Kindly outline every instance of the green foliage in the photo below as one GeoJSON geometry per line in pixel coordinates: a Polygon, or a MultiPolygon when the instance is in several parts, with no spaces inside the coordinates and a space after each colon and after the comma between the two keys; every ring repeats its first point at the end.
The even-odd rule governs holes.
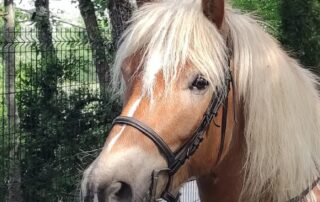
{"type": "Polygon", "coordinates": [[[320,31],[320,4],[319,0],[303,0],[305,1],[298,0],[286,1],[282,0],[281,6],[282,28],[281,26],[282,36],[281,41],[286,45],[287,49],[292,51],[294,55],[298,57],[305,66],[309,67],[315,71],[320,73],[320,31]]]}
{"type": "Polygon", "coordinates": [[[92,0],[95,6],[95,9],[100,16],[104,16],[105,14],[106,8],[107,10],[108,0],[92,0]]]}
{"type": "Polygon", "coordinates": [[[23,91],[21,95],[19,106],[21,106],[21,128],[25,134],[26,156],[23,166],[23,176],[24,198],[28,201],[34,201],[57,200],[73,194],[77,187],[77,184],[80,180],[80,173],[86,166],[88,162],[81,159],[81,151],[90,151],[100,147],[109,128],[112,118],[119,112],[119,106],[117,100],[113,100],[108,95],[106,100],[101,100],[96,84],[81,85],[79,82],[84,81],[90,81],[88,72],[95,74],[95,72],[90,71],[84,67],[92,64],[92,58],[87,54],[81,53],[78,48],[74,50],[70,45],[64,57],[57,61],[46,58],[51,54],[46,52],[46,57],[42,58],[40,63],[36,66],[28,64],[26,69],[31,69],[27,78],[30,78],[22,85],[29,89],[34,89],[35,93],[30,96],[30,91],[23,91]],[[38,74],[33,74],[34,70],[43,68],[38,74]]]}
{"type": "Polygon", "coordinates": [[[232,0],[232,4],[233,6],[242,10],[246,12],[249,12],[256,16],[260,17],[264,21],[269,25],[268,30],[270,33],[279,38],[281,33],[280,34],[279,29],[281,25],[281,20],[279,10],[280,5],[280,1],[278,0],[232,0]]]}
{"type": "MultiPolygon", "coordinates": [[[[0,14],[5,14],[5,12],[4,3],[0,3],[0,14]]],[[[4,16],[1,16],[0,21],[0,27],[3,28],[4,24],[4,16]]],[[[1,37],[3,37],[2,33],[3,34],[1,31],[0,36],[1,37]]]]}
{"type": "MultiPolygon", "coordinates": [[[[21,153],[22,159],[22,187],[25,201],[56,201],[60,199],[64,201],[73,201],[77,196],[78,185],[83,170],[95,157],[104,141],[108,130],[110,129],[112,120],[120,111],[120,101],[109,93],[102,99],[100,95],[96,72],[93,62],[92,54],[85,30],[57,30],[53,34],[54,51],[41,52],[40,44],[35,41],[36,30],[21,31],[17,35],[16,52],[16,96],[21,122],[18,131],[22,145],[21,153]]],[[[4,127],[0,127],[1,131],[0,138],[0,184],[5,184],[7,179],[8,163],[7,155],[9,150],[6,138],[10,138],[10,134],[6,133],[6,118],[3,113],[0,117],[4,127]]],[[[0,193],[5,193],[7,186],[0,186],[0,193]]],[[[0,109],[5,113],[6,106],[2,103],[0,109]]],[[[0,201],[4,200],[5,196],[0,194],[0,201]]],[[[4,71],[1,62],[0,71],[4,71]]]]}
{"type": "Polygon", "coordinates": [[[271,25],[272,29],[268,31],[271,33],[281,41],[285,48],[291,52],[293,56],[297,58],[308,68],[320,73],[320,59],[319,55],[320,49],[320,4],[319,0],[294,0],[290,1],[284,0],[233,0],[232,3],[234,6],[246,11],[254,12],[270,25],[271,25]]]}
{"type": "MultiPolygon", "coordinates": [[[[17,31],[21,30],[21,22],[28,21],[26,20],[30,19],[30,14],[28,14],[24,12],[23,13],[20,9],[16,8],[15,11],[15,30],[17,31]]],[[[0,28],[2,29],[4,26],[4,21],[5,15],[4,17],[5,12],[4,3],[0,3],[0,28]]],[[[4,37],[3,36],[3,32],[1,30],[0,34],[0,38],[4,37]]]]}
{"type": "Polygon", "coordinates": [[[96,93],[92,93],[85,87],[80,87],[67,96],[63,89],[57,92],[57,98],[48,103],[47,97],[26,95],[23,99],[23,105],[27,107],[22,118],[23,125],[22,127],[26,134],[26,156],[23,168],[24,172],[23,174],[25,193],[24,197],[29,201],[41,201],[58,199],[74,193],[81,178],[81,172],[88,164],[93,159],[89,158],[83,159],[82,151],[90,151],[95,150],[100,147],[110,127],[111,120],[119,110],[119,105],[111,99],[106,102],[99,99],[96,93]]]}

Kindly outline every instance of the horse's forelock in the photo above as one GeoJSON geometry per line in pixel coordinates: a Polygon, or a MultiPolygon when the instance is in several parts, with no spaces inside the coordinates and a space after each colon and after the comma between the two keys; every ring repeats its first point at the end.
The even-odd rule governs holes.
{"type": "Polygon", "coordinates": [[[187,63],[198,69],[200,73],[209,76],[210,83],[214,86],[220,86],[224,80],[224,73],[227,66],[226,48],[225,43],[221,35],[214,25],[205,17],[201,9],[201,5],[192,2],[181,4],[178,1],[147,4],[134,13],[130,26],[123,35],[122,42],[117,53],[115,65],[113,69],[113,81],[114,87],[124,86],[122,82],[118,83],[121,76],[121,67],[125,59],[133,55],[138,51],[141,52],[141,64],[135,68],[140,68],[143,74],[144,88],[147,92],[152,92],[155,75],[161,71],[168,90],[172,89],[172,82],[178,78],[180,70],[185,68],[187,63]]]}
{"type": "MultiPolygon", "coordinates": [[[[244,101],[244,106],[246,126],[245,131],[247,152],[245,167],[246,178],[244,184],[243,199],[249,201],[259,201],[264,194],[269,193],[272,201],[285,201],[289,198],[297,195],[312,183],[313,178],[320,175],[317,169],[320,164],[320,140],[319,136],[320,126],[319,97],[315,85],[315,76],[300,67],[298,63],[287,56],[285,52],[279,48],[278,43],[258,25],[257,21],[229,9],[226,13],[226,22],[230,32],[233,52],[234,76],[238,99],[244,101]]],[[[120,86],[125,87],[121,73],[121,68],[125,59],[142,50],[140,67],[143,74],[145,90],[152,92],[154,82],[154,75],[162,71],[168,90],[184,64],[189,62],[202,73],[209,76],[210,83],[215,86],[221,85],[224,78],[224,71],[227,66],[227,52],[224,39],[212,23],[203,15],[200,4],[193,4],[189,3],[181,4],[177,1],[148,4],[140,8],[133,16],[131,24],[123,36],[122,42],[117,54],[115,65],[113,69],[113,82],[115,89],[120,86]]]]}

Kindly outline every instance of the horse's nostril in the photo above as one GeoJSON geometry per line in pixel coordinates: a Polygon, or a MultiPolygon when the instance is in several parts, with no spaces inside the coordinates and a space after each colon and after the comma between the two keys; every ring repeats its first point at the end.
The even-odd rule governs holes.
{"type": "Polygon", "coordinates": [[[120,181],[121,185],[120,189],[114,194],[118,197],[119,201],[128,202],[132,200],[132,191],[130,185],[127,184],[123,182],[121,182],[120,181]]]}
{"type": "Polygon", "coordinates": [[[126,202],[131,202],[132,200],[132,191],[131,187],[127,183],[121,182],[113,182],[113,183],[106,187],[102,189],[100,189],[99,194],[99,201],[107,201],[126,202]]]}

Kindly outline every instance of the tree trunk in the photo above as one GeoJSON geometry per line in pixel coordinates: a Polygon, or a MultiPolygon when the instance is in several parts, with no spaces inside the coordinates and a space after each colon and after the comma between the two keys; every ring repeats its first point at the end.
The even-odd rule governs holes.
{"type": "Polygon", "coordinates": [[[135,7],[135,5],[131,4],[129,0],[109,0],[109,5],[108,5],[110,17],[110,19],[112,26],[112,34],[114,50],[117,49],[117,46],[122,33],[125,29],[127,27],[127,23],[130,18],[132,14],[132,12],[135,7]]]}
{"type": "Polygon", "coordinates": [[[106,92],[106,85],[109,81],[108,64],[106,56],[106,51],[103,38],[100,30],[98,24],[96,16],[93,2],[90,0],[79,0],[79,9],[86,27],[86,29],[89,39],[93,52],[93,57],[96,68],[96,71],[98,76],[101,95],[104,96],[106,92]]]}
{"type": "Polygon", "coordinates": [[[36,23],[37,32],[37,36],[40,44],[40,51],[43,53],[50,51],[50,55],[55,55],[55,50],[52,41],[52,34],[50,21],[49,0],[35,0],[35,5],[36,11],[34,19],[36,23]]]}
{"type": "Polygon", "coordinates": [[[62,67],[59,62],[53,42],[52,31],[50,21],[49,0],[36,0],[35,3],[36,11],[35,16],[33,20],[35,21],[37,30],[37,37],[39,41],[42,61],[43,71],[40,80],[40,84],[44,99],[42,100],[45,102],[50,102],[54,96],[57,90],[58,79],[63,73],[62,67]]]}
{"type": "Polygon", "coordinates": [[[9,155],[9,168],[8,195],[8,200],[11,202],[22,202],[21,179],[21,174],[20,149],[20,137],[15,133],[18,133],[19,123],[18,109],[16,105],[15,94],[16,90],[15,85],[15,46],[14,41],[15,37],[14,33],[15,25],[15,14],[14,9],[13,0],[4,0],[6,11],[4,29],[4,52],[5,74],[5,99],[7,107],[8,124],[9,138],[9,146],[10,150],[9,155]]]}

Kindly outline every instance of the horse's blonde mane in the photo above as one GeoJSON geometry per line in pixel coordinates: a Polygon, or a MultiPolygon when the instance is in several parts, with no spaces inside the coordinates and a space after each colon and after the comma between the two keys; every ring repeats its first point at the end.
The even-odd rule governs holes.
{"type": "Polygon", "coordinates": [[[247,152],[245,168],[246,172],[246,178],[243,193],[251,201],[258,201],[264,193],[272,195],[268,201],[277,201],[282,202],[300,194],[306,188],[310,187],[315,178],[320,176],[318,168],[320,164],[320,102],[317,86],[316,76],[301,67],[298,62],[291,58],[280,48],[278,43],[258,25],[256,21],[247,16],[235,13],[230,9],[226,17],[232,40],[235,68],[235,76],[237,83],[237,91],[244,100],[245,104],[245,133],[247,152]]]}
{"type": "MultiPolygon", "coordinates": [[[[244,101],[245,120],[246,158],[244,169],[245,179],[242,195],[242,201],[258,201],[262,200],[282,202],[299,194],[313,183],[315,177],[320,176],[318,168],[320,164],[320,118],[319,95],[316,88],[317,82],[314,75],[300,66],[296,61],[292,59],[281,49],[276,41],[262,29],[257,21],[245,15],[240,14],[229,8],[226,13],[226,25],[229,30],[233,52],[234,76],[238,98],[244,101]]],[[[204,16],[199,2],[191,0],[178,1],[174,0],[163,2],[148,4],[135,12],[129,27],[124,35],[116,57],[116,61],[113,70],[113,83],[115,87],[125,86],[121,74],[121,70],[124,60],[138,52],[143,61],[137,69],[143,74],[145,90],[152,92],[153,86],[153,79],[158,72],[162,71],[166,84],[170,86],[171,81],[177,78],[180,70],[189,62],[210,79],[211,85],[218,86],[224,79],[224,71],[227,66],[227,51],[224,39],[214,25],[207,20],[204,16]]]]}

